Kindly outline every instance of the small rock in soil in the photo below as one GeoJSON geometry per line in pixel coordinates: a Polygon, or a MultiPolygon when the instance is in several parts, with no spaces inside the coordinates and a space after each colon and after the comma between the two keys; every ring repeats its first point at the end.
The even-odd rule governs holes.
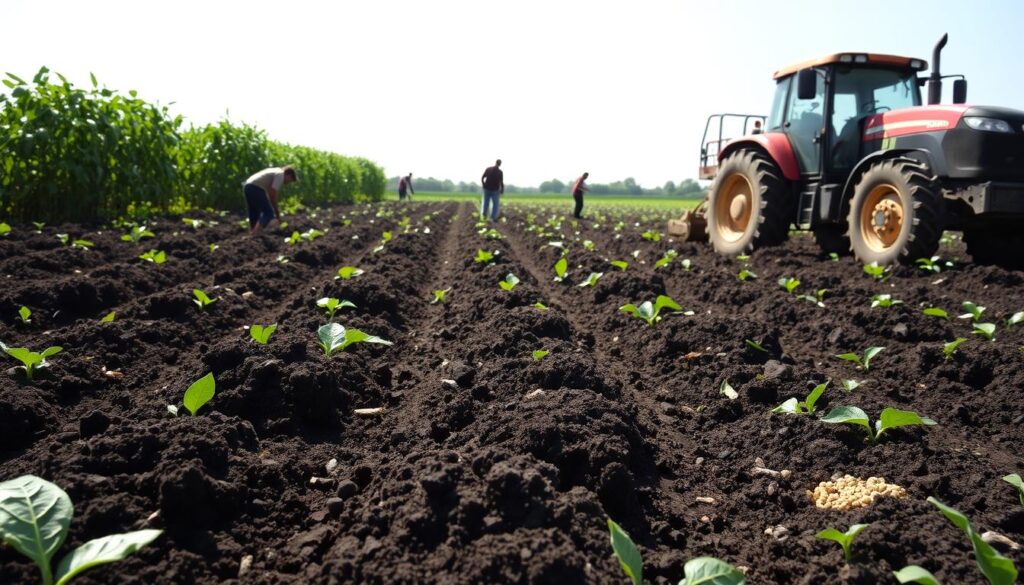
{"type": "Polygon", "coordinates": [[[333,497],[326,500],[326,506],[330,514],[335,516],[340,515],[344,508],[344,499],[337,497],[333,497]]]}
{"type": "Polygon", "coordinates": [[[899,323],[893,327],[892,332],[893,336],[897,339],[901,340],[905,340],[908,336],[909,332],[907,325],[903,323],[899,323]]]}
{"type": "Polygon", "coordinates": [[[325,467],[326,473],[331,474],[338,466],[338,462],[336,458],[332,458],[326,463],[325,467]]]}
{"type": "Polygon", "coordinates": [[[358,485],[354,482],[350,480],[345,480],[338,484],[337,492],[338,496],[344,499],[348,499],[357,494],[359,490],[358,485]]]}
{"type": "Polygon", "coordinates": [[[776,360],[769,360],[764,367],[764,375],[765,379],[788,378],[792,370],[791,366],[782,363],[776,360]]]}

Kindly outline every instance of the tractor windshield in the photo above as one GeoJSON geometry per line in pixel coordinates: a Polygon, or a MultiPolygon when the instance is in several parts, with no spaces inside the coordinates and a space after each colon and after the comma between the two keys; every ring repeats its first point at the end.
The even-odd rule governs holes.
{"type": "Polygon", "coordinates": [[[847,68],[841,67],[836,69],[832,99],[831,122],[828,128],[832,146],[832,168],[836,170],[852,168],[859,158],[860,150],[861,121],[867,116],[892,110],[920,105],[921,100],[915,71],[893,69],[847,68]]]}

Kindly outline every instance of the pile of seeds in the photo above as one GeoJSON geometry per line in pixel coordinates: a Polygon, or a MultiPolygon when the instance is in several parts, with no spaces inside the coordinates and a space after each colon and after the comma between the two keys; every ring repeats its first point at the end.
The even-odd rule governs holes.
{"type": "Polygon", "coordinates": [[[903,498],[907,495],[905,489],[897,485],[886,483],[883,477],[871,477],[866,480],[849,475],[845,475],[836,479],[819,483],[813,492],[808,491],[808,495],[818,508],[823,509],[845,510],[871,505],[877,497],[886,497],[903,498]]]}

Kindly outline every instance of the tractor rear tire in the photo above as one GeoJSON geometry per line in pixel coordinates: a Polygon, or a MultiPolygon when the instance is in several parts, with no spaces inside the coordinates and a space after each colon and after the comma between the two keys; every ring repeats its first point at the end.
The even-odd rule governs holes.
{"type": "Polygon", "coordinates": [[[839,256],[848,256],[851,252],[850,238],[846,235],[847,228],[843,225],[824,225],[813,228],[812,232],[816,243],[824,254],[835,254],[839,256]]]}
{"type": "Polygon", "coordinates": [[[937,250],[943,230],[944,204],[937,179],[925,164],[909,158],[897,157],[875,163],[862,175],[855,186],[847,221],[851,248],[858,260],[866,264],[890,265],[896,263],[911,264],[918,258],[929,257],[937,250]]]}
{"type": "Polygon", "coordinates": [[[1018,232],[1001,229],[984,228],[980,229],[965,230],[963,239],[967,247],[967,251],[971,256],[974,264],[995,265],[1014,270],[1024,270],[1024,258],[1021,253],[1024,249],[1024,235],[1018,232]]]}
{"type": "Polygon", "coordinates": [[[710,241],[717,253],[730,256],[745,254],[757,248],[781,244],[787,239],[794,205],[789,188],[778,167],[768,156],[759,151],[746,149],[729,155],[722,163],[709,195],[707,217],[707,229],[710,241]]]}

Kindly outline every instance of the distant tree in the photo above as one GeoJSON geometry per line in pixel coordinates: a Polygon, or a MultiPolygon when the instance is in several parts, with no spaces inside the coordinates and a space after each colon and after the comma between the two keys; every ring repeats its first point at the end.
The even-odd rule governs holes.
{"type": "Polygon", "coordinates": [[[553,179],[551,180],[542,182],[539,186],[539,191],[543,193],[562,193],[566,187],[565,183],[557,179],[553,179]]]}
{"type": "Polygon", "coordinates": [[[669,180],[665,184],[662,188],[664,193],[670,195],[675,194],[676,190],[676,186],[673,181],[669,180]]]}
{"type": "Polygon", "coordinates": [[[676,194],[682,196],[696,196],[701,194],[704,190],[696,180],[692,179],[684,179],[679,185],[676,190],[676,194]]]}

